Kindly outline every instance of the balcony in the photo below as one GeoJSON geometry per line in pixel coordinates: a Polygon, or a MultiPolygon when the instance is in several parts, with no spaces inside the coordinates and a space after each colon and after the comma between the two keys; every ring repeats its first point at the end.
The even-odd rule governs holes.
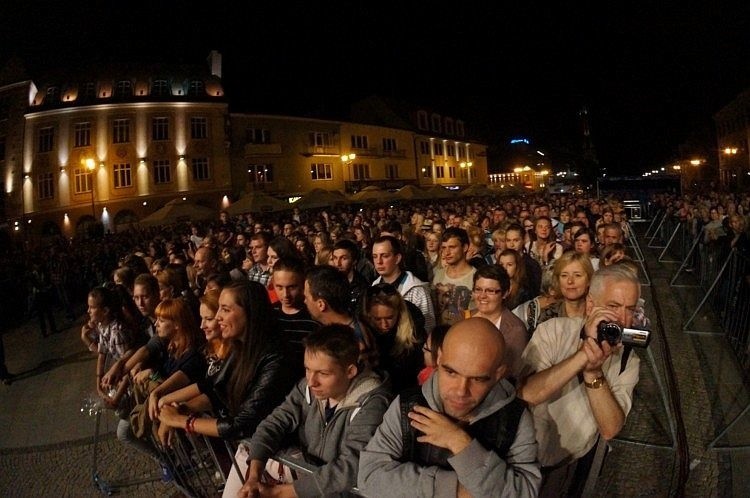
{"type": "Polygon", "coordinates": [[[340,155],[340,147],[331,145],[329,146],[309,145],[301,154],[306,157],[316,156],[339,157],[340,155]]]}
{"type": "Polygon", "coordinates": [[[401,158],[406,158],[406,149],[399,149],[391,150],[381,149],[379,152],[380,155],[384,157],[401,158]]]}
{"type": "Polygon", "coordinates": [[[244,156],[260,156],[281,155],[282,151],[281,144],[279,143],[274,143],[270,144],[246,144],[244,147],[244,156]]]}

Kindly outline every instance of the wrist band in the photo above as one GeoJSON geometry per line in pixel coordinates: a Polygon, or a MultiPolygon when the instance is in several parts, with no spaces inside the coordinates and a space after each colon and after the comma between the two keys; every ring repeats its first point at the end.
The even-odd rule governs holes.
{"type": "Polygon", "coordinates": [[[186,432],[190,434],[194,433],[194,425],[196,417],[196,416],[192,414],[188,416],[188,417],[185,424],[185,428],[186,432]]]}

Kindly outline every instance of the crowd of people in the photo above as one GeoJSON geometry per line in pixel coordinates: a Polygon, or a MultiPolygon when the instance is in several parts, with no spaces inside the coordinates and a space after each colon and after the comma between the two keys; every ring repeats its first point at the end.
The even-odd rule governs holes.
{"type": "MultiPolygon", "coordinates": [[[[639,267],[628,255],[629,224],[619,199],[563,196],[463,200],[302,212],[297,209],[272,219],[252,214],[233,217],[222,211],[216,221],[110,234],[97,244],[56,242],[31,258],[25,275],[43,336],[59,331],[51,309],[57,305],[72,322],[78,297],[84,293],[88,316],[80,332],[83,343],[96,357],[95,387],[104,404],[118,416],[117,438],[154,459],[168,479],[170,470],[162,454],[179,431],[227,441],[237,449],[223,496],[316,496],[346,494],[356,487],[366,496],[579,496],[598,442],[616,437],[626,421],[639,375],[639,355],[620,345],[598,339],[598,324],[611,321],[625,327],[648,327],[638,278],[639,267]],[[315,466],[311,475],[298,475],[274,459],[279,454],[291,455],[315,466]]],[[[746,217],[750,212],[750,196],[657,196],[653,204],[702,224],[732,247],[747,247],[746,217]],[[714,209],[727,219],[726,223],[712,216],[714,209]]],[[[13,379],[2,363],[3,378],[13,379]]]]}

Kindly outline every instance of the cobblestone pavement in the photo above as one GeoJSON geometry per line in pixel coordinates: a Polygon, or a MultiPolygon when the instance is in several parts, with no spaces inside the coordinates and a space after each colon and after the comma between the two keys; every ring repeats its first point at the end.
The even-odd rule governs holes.
{"type": "MultiPolygon", "coordinates": [[[[41,340],[34,321],[4,335],[9,370],[23,375],[11,386],[0,386],[0,497],[80,496],[101,496],[92,479],[93,434],[94,421],[80,414],[81,401],[91,387],[89,383],[94,364],[78,340],[78,323],[62,334],[41,340]]],[[[694,312],[701,297],[695,288],[669,287],[670,280],[678,265],[656,261],[659,253],[642,245],[652,283],[652,287],[643,287],[647,315],[652,318],[655,334],[663,334],[669,345],[677,383],[689,450],[690,473],[685,486],[685,497],[750,497],[748,451],[717,451],[707,448],[718,434],[747,404],[747,392],[725,341],[719,336],[687,334],[681,330],[686,318],[694,312]]],[[[634,405],[623,432],[613,443],[595,492],[597,497],[667,496],[677,483],[671,482],[675,467],[672,426],[660,391],[665,387],[664,350],[660,340],[654,338],[648,351],[637,352],[642,360],[641,379],[636,389],[634,405]]],[[[113,420],[105,420],[97,468],[106,482],[148,478],[156,481],[121,488],[117,495],[139,497],[181,496],[177,486],[160,482],[158,469],[151,460],[124,446],[113,435],[113,420]]],[[[747,443],[749,416],[721,441],[719,445],[747,443]]]]}

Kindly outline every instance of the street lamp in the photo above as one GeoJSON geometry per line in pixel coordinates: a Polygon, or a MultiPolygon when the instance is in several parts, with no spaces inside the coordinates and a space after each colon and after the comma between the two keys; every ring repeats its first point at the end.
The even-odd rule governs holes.
{"type": "Polygon", "coordinates": [[[469,161],[470,162],[462,162],[460,163],[460,167],[467,170],[467,183],[471,185],[471,167],[473,166],[473,162],[469,161]]]}
{"type": "Polygon", "coordinates": [[[94,172],[96,164],[93,158],[88,158],[83,161],[87,170],[91,171],[91,199],[92,215],[94,219],[96,223],[95,199],[94,192],[95,179],[94,172]]]}

